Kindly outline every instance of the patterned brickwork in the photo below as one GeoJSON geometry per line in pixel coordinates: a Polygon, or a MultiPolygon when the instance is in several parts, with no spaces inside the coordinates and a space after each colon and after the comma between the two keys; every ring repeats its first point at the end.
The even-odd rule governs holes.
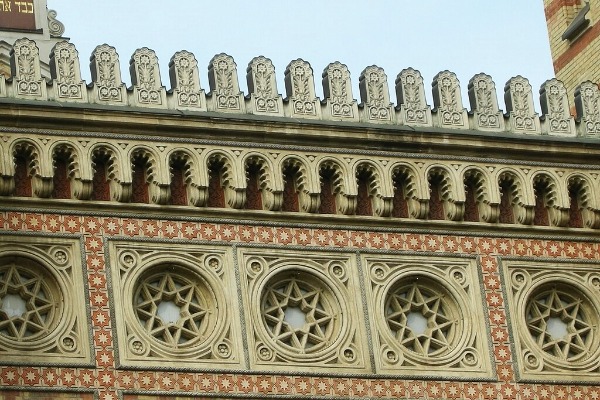
{"type": "MultiPolygon", "coordinates": [[[[91,368],[15,365],[0,365],[0,387],[16,390],[86,390],[95,391],[101,400],[118,399],[122,392],[141,394],[130,398],[146,399],[142,394],[148,391],[167,394],[238,396],[249,394],[267,397],[298,395],[317,397],[330,397],[438,399],[460,398],[473,399],[600,399],[600,386],[518,382],[515,375],[515,362],[507,321],[507,310],[499,264],[500,257],[532,257],[561,260],[586,260],[597,263],[600,259],[600,243],[594,242],[545,239],[391,232],[376,232],[314,227],[286,227],[256,226],[200,221],[177,221],[97,216],[62,215],[46,213],[12,211],[0,213],[0,226],[6,235],[16,232],[39,235],[49,233],[82,235],[84,239],[91,317],[96,366],[91,368]],[[276,373],[250,374],[242,372],[212,372],[173,370],[130,370],[118,367],[115,361],[115,342],[108,283],[105,247],[106,240],[114,237],[159,240],[179,240],[250,245],[291,245],[303,248],[343,249],[364,252],[432,253],[477,256],[482,278],[482,288],[487,308],[490,340],[492,344],[495,378],[491,381],[471,382],[456,380],[403,379],[370,375],[326,376],[319,373],[299,376],[276,373]]],[[[10,392],[0,391],[1,398],[20,398],[10,392]]],[[[18,394],[23,398],[33,398],[25,394],[18,394]]]]}

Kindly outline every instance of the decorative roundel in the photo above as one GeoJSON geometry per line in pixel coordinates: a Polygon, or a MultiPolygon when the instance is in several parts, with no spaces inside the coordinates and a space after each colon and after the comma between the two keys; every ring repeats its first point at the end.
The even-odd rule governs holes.
{"type": "Polygon", "coordinates": [[[527,328],[534,342],[545,354],[567,362],[572,362],[586,359],[598,346],[598,319],[597,312],[584,294],[575,286],[559,283],[541,285],[533,291],[526,303],[525,316],[527,328]]]}
{"type": "Polygon", "coordinates": [[[425,276],[408,276],[401,279],[392,286],[385,299],[384,312],[386,322],[393,335],[401,346],[421,356],[428,357],[442,356],[452,351],[460,340],[461,334],[459,327],[462,320],[460,310],[454,298],[446,288],[435,280],[425,276]]]}
{"type": "Polygon", "coordinates": [[[0,261],[0,336],[17,341],[30,341],[39,339],[50,333],[56,326],[62,313],[63,305],[62,296],[56,279],[46,272],[42,266],[31,260],[21,257],[13,257],[0,261]]]}
{"type": "Polygon", "coordinates": [[[212,290],[205,280],[199,274],[177,265],[168,265],[162,264],[151,268],[148,272],[141,277],[134,290],[133,299],[133,307],[140,324],[148,335],[170,348],[186,347],[203,341],[212,331],[216,323],[216,299],[212,290]]]}
{"type": "Polygon", "coordinates": [[[339,303],[329,285],[315,275],[304,271],[289,270],[277,274],[269,279],[264,288],[261,298],[261,312],[264,325],[270,336],[277,344],[285,350],[298,354],[316,353],[329,347],[340,334],[341,324],[341,309],[339,303]]]}

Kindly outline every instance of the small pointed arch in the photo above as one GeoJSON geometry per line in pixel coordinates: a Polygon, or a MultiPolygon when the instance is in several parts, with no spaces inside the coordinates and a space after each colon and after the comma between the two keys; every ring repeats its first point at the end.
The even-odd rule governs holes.
{"type": "Polygon", "coordinates": [[[242,189],[237,183],[236,174],[232,160],[225,152],[216,151],[207,155],[206,159],[206,163],[208,174],[208,194],[207,207],[224,208],[227,206],[234,208],[243,208],[245,201],[245,188],[242,189]]]}
{"type": "Polygon", "coordinates": [[[304,161],[299,156],[288,156],[282,160],[281,167],[283,182],[283,190],[282,211],[295,212],[301,211],[313,213],[318,211],[320,203],[320,188],[314,176],[308,170],[304,161]]]}
{"type": "Polygon", "coordinates": [[[206,205],[207,185],[200,184],[198,167],[200,164],[196,156],[191,152],[186,149],[175,149],[167,155],[170,177],[170,197],[169,204],[176,205],[190,205],[201,206],[206,205]]]}
{"type": "Polygon", "coordinates": [[[446,219],[453,220],[458,220],[462,219],[464,212],[464,199],[457,193],[454,181],[454,177],[452,172],[444,167],[439,165],[434,165],[428,168],[426,175],[430,193],[428,219],[435,220],[442,220],[446,219]]]}
{"type": "Polygon", "coordinates": [[[321,189],[319,214],[335,214],[340,213],[345,214],[349,213],[355,209],[355,202],[356,198],[347,196],[346,191],[348,186],[345,180],[345,169],[337,162],[331,159],[327,159],[320,162],[318,167],[321,189]]]}
{"type": "MultiPolygon", "coordinates": [[[[34,191],[34,177],[39,177],[41,172],[41,152],[39,147],[31,141],[25,140],[21,140],[13,144],[11,151],[14,163],[13,180],[14,178],[14,195],[21,197],[33,197],[34,191]]],[[[46,196],[40,196],[36,193],[40,197],[48,197],[46,196]]]]}
{"type": "Polygon", "coordinates": [[[357,185],[357,198],[356,215],[369,215],[388,216],[391,214],[393,203],[393,198],[388,192],[388,185],[382,181],[383,172],[373,162],[367,161],[359,161],[354,168],[357,185]]]}
{"type": "Polygon", "coordinates": [[[534,204],[527,187],[524,185],[525,179],[518,171],[508,168],[498,171],[497,177],[500,193],[499,222],[510,224],[518,223],[523,224],[528,224],[532,223],[534,214],[534,204]]]}
{"type": "Polygon", "coordinates": [[[119,150],[107,143],[98,143],[90,149],[90,158],[93,171],[92,174],[92,190],[91,199],[97,201],[109,201],[113,200],[122,202],[129,200],[129,190],[123,190],[124,187],[130,188],[130,174],[129,169],[123,168],[119,150]],[[123,176],[124,171],[128,172],[127,177],[123,176]],[[124,182],[128,185],[123,186],[124,182]]]}
{"type": "Polygon", "coordinates": [[[53,185],[52,198],[59,199],[67,199],[71,198],[74,185],[73,182],[76,176],[79,175],[79,155],[76,149],[71,144],[65,143],[61,143],[54,146],[51,151],[54,171],[53,180],[53,185]]]}
{"type": "Polygon", "coordinates": [[[427,218],[429,202],[429,197],[428,189],[419,178],[416,167],[412,165],[401,163],[403,164],[397,164],[391,167],[391,177],[393,185],[394,195],[393,201],[392,216],[399,218],[413,218],[422,219],[427,218]]]}
{"type": "Polygon", "coordinates": [[[562,206],[563,202],[561,197],[562,193],[558,184],[558,180],[551,174],[547,172],[539,172],[532,176],[532,186],[534,191],[535,201],[533,224],[541,226],[565,226],[568,222],[568,209],[562,206]]]}
{"type": "Polygon", "coordinates": [[[138,145],[131,150],[128,157],[131,164],[132,178],[132,194],[131,201],[137,203],[168,204],[170,196],[170,183],[168,166],[166,164],[166,160],[163,161],[154,150],[147,146],[138,145]]]}
{"type": "Polygon", "coordinates": [[[592,228],[600,228],[600,212],[597,195],[590,183],[590,179],[579,173],[575,173],[567,178],[567,185],[570,203],[569,212],[569,220],[567,226],[574,228],[581,228],[585,227],[592,228]]]}
{"type": "Polygon", "coordinates": [[[279,211],[282,207],[283,185],[281,174],[274,174],[273,166],[270,160],[262,155],[258,154],[250,154],[245,157],[243,164],[246,178],[246,209],[279,211]]]}
{"type": "Polygon", "coordinates": [[[493,222],[497,222],[499,214],[500,193],[498,187],[490,185],[491,179],[486,171],[478,167],[472,166],[465,168],[463,175],[463,183],[465,191],[465,211],[463,219],[466,221],[479,222],[477,221],[493,222]]]}

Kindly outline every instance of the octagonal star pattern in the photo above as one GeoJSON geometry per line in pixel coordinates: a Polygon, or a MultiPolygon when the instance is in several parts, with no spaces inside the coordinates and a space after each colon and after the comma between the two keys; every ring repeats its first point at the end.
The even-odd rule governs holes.
{"type": "Polygon", "coordinates": [[[390,328],[401,345],[410,350],[422,355],[438,355],[450,349],[453,343],[454,327],[457,321],[449,312],[444,293],[423,286],[416,282],[400,286],[389,295],[386,302],[386,320],[390,328]],[[408,318],[411,313],[421,314],[427,320],[427,326],[421,334],[416,332],[411,328],[408,318]]]}
{"type": "Polygon", "coordinates": [[[32,270],[21,268],[14,263],[0,267],[0,302],[9,295],[19,296],[25,302],[25,311],[19,315],[10,315],[0,307],[0,334],[19,341],[29,339],[43,335],[48,334],[52,328],[54,313],[58,311],[53,292],[48,286],[49,279],[32,270]]]}
{"type": "Polygon", "coordinates": [[[135,308],[138,318],[148,333],[155,338],[169,345],[176,347],[203,336],[205,328],[205,315],[209,312],[206,299],[203,294],[201,285],[175,273],[165,272],[145,279],[137,289],[135,308]],[[179,318],[175,322],[164,321],[159,314],[159,307],[162,302],[173,302],[180,310],[179,318]]]}
{"type": "Polygon", "coordinates": [[[592,337],[591,327],[582,311],[583,300],[579,297],[575,297],[556,288],[552,288],[535,296],[527,308],[527,325],[530,332],[535,341],[542,350],[551,355],[567,361],[576,358],[590,350],[590,344],[592,337]],[[557,318],[565,324],[567,333],[560,337],[553,337],[548,327],[550,318],[557,318]]]}
{"type": "Polygon", "coordinates": [[[263,295],[262,306],[264,321],[273,339],[300,353],[306,353],[319,350],[327,345],[332,335],[335,312],[323,296],[323,287],[317,287],[305,281],[293,277],[275,283],[269,286],[263,295]],[[305,323],[300,327],[295,327],[286,319],[285,310],[293,307],[298,308],[304,313],[305,323]]]}

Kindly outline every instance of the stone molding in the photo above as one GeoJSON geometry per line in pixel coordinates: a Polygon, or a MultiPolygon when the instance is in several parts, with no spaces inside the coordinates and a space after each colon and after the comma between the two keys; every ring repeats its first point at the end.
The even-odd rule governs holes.
{"type": "Polygon", "coordinates": [[[137,49],[131,59],[130,68],[132,87],[127,90],[121,80],[119,57],[114,48],[107,45],[97,46],[91,57],[92,82],[87,87],[80,77],[78,53],[73,45],[65,41],[57,43],[53,50],[51,81],[42,80],[39,50],[34,41],[19,38],[11,52],[12,75],[0,80],[0,98],[32,99],[42,101],[93,103],[175,111],[220,112],[239,114],[257,114],[269,116],[396,125],[419,126],[538,135],[600,138],[600,115],[597,111],[600,96],[597,84],[585,81],[575,95],[576,121],[570,115],[570,107],[561,82],[554,79],[545,83],[539,91],[543,118],[534,110],[532,89],[527,79],[519,76],[510,79],[505,86],[506,115],[499,110],[494,81],[486,74],[478,74],[469,81],[470,112],[463,108],[459,82],[454,73],[442,70],[433,80],[434,110],[426,103],[424,83],[419,72],[411,68],[403,70],[396,78],[397,105],[390,104],[386,73],[378,66],[369,66],[359,76],[361,105],[353,98],[349,72],[346,66],[338,62],[329,64],[323,72],[323,100],[315,95],[313,71],[309,63],[300,59],[292,61],[285,70],[286,99],[278,93],[274,67],[268,58],[257,57],[250,61],[247,71],[248,93],[245,97],[239,87],[237,68],[232,57],[222,53],[212,58],[208,70],[210,92],[206,97],[201,89],[196,59],[192,53],[186,51],[176,52],[169,65],[171,90],[162,87],[158,62],[153,50],[147,48],[137,49]],[[69,50],[68,54],[62,51],[63,57],[55,58],[61,50],[69,50]]]}
{"type": "MultiPolygon", "coordinates": [[[[133,183],[132,164],[136,158],[143,158],[149,167],[147,180],[150,204],[169,204],[172,167],[174,161],[182,163],[185,171],[184,187],[187,192],[187,207],[206,207],[209,193],[209,165],[215,161],[222,165],[222,185],[228,208],[242,209],[246,206],[247,172],[250,165],[258,165],[260,172],[260,192],[263,210],[276,212],[281,210],[284,190],[283,172],[287,167],[296,170],[296,186],[300,212],[317,213],[321,200],[321,171],[325,168],[334,171],[337,214],[357,215],[358,175],[366,174],[371,190],[369,195],[374,217],[390,217],[394,202],[396,180],[402,180],[402,198],[408,208],[406,218],[427,219],[430,205],[430,188],[432,179],[438,181],[442,190],[441,196],[442,220],[464,221],[467,194],[464,188],[467,181],[475,185],[475,203],[479,217],[476,222],[499,223],[502,193],[499,181],[511,181],[513,223],[527,225],[532,224],[536,200],[534,187],[541,184],[548,189],[544,199],[551,226],[565,226],[569,220],[570,199],[569,190],[577,188],[577,199],[584,228],[600,228],[600,184],[598,171],[591,169],[583,169],[576,166],[539,166],[534,163],[505,161],[500,165],[493,161],[469,161],[460,159],[381,156],[367,158],[359,153],[332,154],[327,152],[273,149],[257,147],[252,149],[227,145],[194,145],[152,141],[107,139],[95,140],[59,139],[41,135],[29,135],[27,139],[10,135],[0,142],[0,153],[5,154],[23,154],[30,158],[29,171],[34,198],[51,198],[54,186],[54,164],[58,153],[66,158],[72,199],[91,200],[94,176],[94,158],[101,155],[107,159],[106,177],[110,186],[110,201],[131,202],[133,183]]],[[[15,162],[0,163],[0,196],[12,196],[15,188],[15,162]]]]}

